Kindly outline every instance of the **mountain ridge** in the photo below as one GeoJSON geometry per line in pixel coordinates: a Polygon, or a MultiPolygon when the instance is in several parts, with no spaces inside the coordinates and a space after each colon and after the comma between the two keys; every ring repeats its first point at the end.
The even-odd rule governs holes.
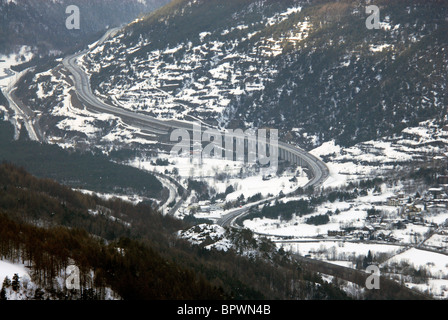
{"type": "Polygon", "coordinates": [[[232,121],[238,126],[268,126],[280,128],[284,137],[291,136],[295,142],[307,146],[315,146],[335,138],[341,144],[348,145],[398,132],[408,126],[433,117],[446,121],[443,107],[447,102],[445,91],[448,46],[445,35],[448,30],[447,22],[444,18],[446,4],[435,1],[423,4],[419,1],[403,6],[404,2],[394,3],[387,1],[379,2],[382,22],[380,30],[368,30],[365,26],[365,6],[349,1],[334,3],[327,1],[302,2],[298,1],[252,1],[241,11],[231,11],[243,4],[235,0],[225,6],[227,15],[217,10],[223,21],[235,20],[226,34],[221,22],[217,22],[207,29],[208,19],[189,25],[182,22],[197,19],[202,11],[212,12],[220,6],[214,2],[195,2],[177,1],[126,27],[123,33],[105,45],[103,49],[92,52],[86,56],[83,62],[85,68],[92,71],[92,86],[101,94],[137,104],[147,100],[139,109],[143,111],[157,110],[151,100],[158,96],[148,93],[153,87],[169,91],[164,103],[167,114],[174,115],[169,111],[179,109],[212,122],[214,118],[228,126],[232,121]],[[132,92],[117,95],[112,88],[132,88],[130,84],[140,83],[142,98],[140,102],[133,98],[132,92]],[[199,83],[205,87],[204,101],[199,101],[188,91],[200,88],[197,82],[203,78],[209,78],[199,83]],[[124,48],[131,52],[122,61],[117,56],[124,53],[124,48]],[[160,78],[145,86],[144,80],[149,77],[160,78]],[[164,64],[154,64],[151,57],[164,59],[164,64]],[[156,69],[159,74],[144,72],[143,67],[156,69]],[[421,78],[422,73],[431,76],[425,83],[421,78]],[[111,55],[117,57],[110,62],[103,59],[111,55]],[[251,16],[253,20],[247,21],[239,16],[251,16]],[[295,12],[287,11],[296,7],[301,9],[295,12]],[[270,18],[266,12],[276,12],[270,18]],[[224,71],[217,75],[216,67],[224,71]],[[210,57],[210,62],[199,62],[210,57]],[[193,61],[190,68],[186,61],[193,61]],[[292,129],[304,132],[299,134],[292,129]]]}
{"type": "Polygon", "coordinates": [[[33,47],[42,55],[68,50],[82,43],[88,39],[92,40],[108,26],[119,25],[133,20],[140,14],[153,10],[168,2],[168,0],[132,0],[128,1],[106,0],[96,1],[76,0],[72,1],[62,0],[55,1],[49,0],[40,1],[24,0],[17,1],[1,0],[0,5],[0,51],[6,54],[16,50],[16,48],[25,45],[33,47]],[[65,12],[69,5],[76,5],[80,11],[80,30],[70,30],[66,28],[66,20],[71,15],[65,12]]]}

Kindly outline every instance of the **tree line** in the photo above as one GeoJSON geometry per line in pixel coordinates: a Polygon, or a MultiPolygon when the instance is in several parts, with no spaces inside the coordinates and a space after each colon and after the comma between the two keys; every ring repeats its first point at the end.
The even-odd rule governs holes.
{"type": "MultiPolygon", "coordinates": [[[[285,252],[273,255],[247,258],[232,248],[226,252],[194,246],[176,236],[176,231],[192,227],[184,221],[162,215],[146,203],[135,205],[116,199],[106,201],[96,197],[77,192],[48,179],[38,179],[22,169],[10,164],[0,164],[0,258],[15,262],[19,262],[31,267],[32,280],[39,286],[35,299],[43,297],[41,291],[52,292],[52,297],[60,299],[81,298],[102,299],[108,287],[123,299],[308,299],[324,296],[330,298],[347,297],[335,287],[329,288],[315,283],[307,290],[297,290],[314,274],[312,270],[301,270],[299,264],[290,259],[285,252]],[[81,294],[76,295],[62,288],[54,288],[55,279],[64,275],[64,271],[70,261],[74,261],[81,271],[81,294]]],[[[243,243],[251,243],[251,235],[244,233],[243,243]]]]}

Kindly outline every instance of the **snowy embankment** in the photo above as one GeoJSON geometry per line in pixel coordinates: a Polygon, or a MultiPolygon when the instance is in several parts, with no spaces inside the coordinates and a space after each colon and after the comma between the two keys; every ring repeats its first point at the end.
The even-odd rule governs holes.
{"type": "Polygon", "coordinates": [[[419,123],[419,126],[405,128],[399,135],[363,142],[347,148],[336,145],[334,141],[329,141],[309,152],[325,161],[330,170],[330,178],[324,183],[324,187],[336,187],[344,185],[348,183],[379,176],[384,176],[412,162],[423,163],[429,161],[446,159],[448,155],[448,129],[437,124],[435,120],[430,120],[419,123]]]}
{"type": "MultiPolygon", "coordinates": [[[[138,158],[126,164],[151,172],[153,171],[170,175],[186,188],[188,188],[188,179],[199,180],[206,183],[211,190],[216,194],[225,192],[228,187],[232,186],[234,191],[226,195],[225,201],[234,201],[243,194],[245,199],[259,194],[263,197],[276,196],[281,192],[287,194],[306,184],[309,181],[307,176],[300,168],[295,171],[285,171],[281,176],[264,177],[259,173],[255,167],[236,161],[212,159],[204,158],[202,164],[198,164],[189,157],[171,157],[167,155],[160,154],[158,158],[150,158],[146,159],[138,158]],[[165,161],[167,165],[156,165],[157,159],[165,161]]],[[[199,213],[201,218],[217,218],[226,213],[218,204],[216,210],[207,214],[203,212],[199,213]]],[[[186,210],[191,206],[196,206],[209,205],[209,203],[205,204],[189,199],[182,208],[186,210]]]]}
{"type": "Polygon", "coordinates": [[[28,269],[22,264],[16,263],[12,263],[6,260],[0,260],[0,290],[3,286],[7,277],[11,283],[14,279],[14,275],[18,275],[19,284],[19,288],[17,290],[13,290],[12,287],[5,288],[4,293],[6,299],[11,300],[24,300],[28,299],[29,294],[36,286],[31,282],[31,278],[28,269]]]}
{"type": "Polygon", "coordinates": [[[8,87],[11,82],[14,81],[14,75],[17,73],[13,71],[12,72],[11,67],[28,61],[32,59],[33,55],[30,47],[26,46],[22,46],[18,52],[7,55],[0,55],[0,88],[4,89],[8,87]]]}
{"type": "Polygon", "coordinates": [[[12,263],[8,261],[4,260],[0,260],[0,280],[2,283],[6,276],[7,278],[12,279],[14,275],[14,274],[18,274],[20,278],[26,278],[30,279],[30,277],[27,268],[22,264],[12,263]]]}

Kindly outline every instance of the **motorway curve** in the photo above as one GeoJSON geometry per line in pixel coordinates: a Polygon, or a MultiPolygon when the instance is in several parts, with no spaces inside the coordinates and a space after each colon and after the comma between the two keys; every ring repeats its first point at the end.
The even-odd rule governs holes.
{"type": "MultiPolygon", "coordinates": [[[[193,123],[185,121],[171,120],[160,120],[147,115],[140,114],[111,105],[104,102],[97,98],[92,92],[88,75],[78,66],[76,62],[79,57],[88,52],[88,50],[84,50],[64,59],[63,64],[68,71],[72,74],[76,90],[79,100],[98,112],[102,112],[112,114],[122,118],[123,121],[129,121],[131,125],[159,134],[166,134],[171,130],[175,128],[184,128],[191,131],[193,123]]],[[[320,187],[329,175],[329,171],[326,165],[321,160],[301,149],[283,142],[278,141],[279,150],[282,149],[300,157],[311,171],[311,178],[304,187],[320,187]]],[[[25,119],[25,124],[32,140],[44,141],[44,137],[31,110],[15,99],[13,86],[10,86],[5,95],[14,110],[25,119]]],[[[360,271],[324,263],[324,262],[297,256],[297,260],[301,262],[311,264],[312,269],[321,268],[320,272],[331,274],[337,274],[342,280],[346,276],[348,281],[354,281],[351,273],[355,273],[356,278],[361,277],[362,281],[358,284],[363,286],[365,274],[360,271]]],[[[273,200],[278,197],[275,197],[250,204],[242,208],[235,209],[220,219],[217,223],[222,226],[231,226],[233,222],[236,218],[248,213],[251,207],[258,205],[260,202],[273,200]]],[[[400,292],[405,291],[413,299],[416,295],[421,298],[422,294],[401,286],[395,284],[400,292]]],[[[96,45],[101,44],[120,29],[116,28],[110,30],[98,41],[96,45]]],[[[181,205],[189,193],[185,189],[182,198],[171,210],[169,214],[173,214],[181,205]]],[[[170,182],[177,186],[178,183],[174,180],[170,182]]],[[[169,192],[173,193],[174,189],[169,192]]]]}
{"type": "MultiPolygon", "coordinates": [[[[150,116],[137,113],[104,103],[92,93],[88,76],[76,63],[77,59],[88,51],[86,50],[70,56],[63,60],[63,64],[73,75],[78,98],[92,108],[102,112],[113,114],[129,121],[133,125],[158,134],[166,134],[171,130],[175,128],[183,128],[191,131],[193,127],[193,122],[174,120],[162,120],[154,118],[150,116]]],[[[329,169],[321,160],[307,152],[299,148],[283,142],[279,141],[278,146],[280,151],[282,149],[300,157],[311,172],[311,178],[303,188],[314,187],[320,187],[329,176],[329,169]]],[[[365,277],[368,275],[362,271],[343,267],[316,260],[304,258],[296,255],[295,258],[302,264],[309,264],[310,268],[326,274],[335,275],[342,279],[356,283],[362,286],[365,284],[365,277]]],[[[247,205],[243,208],[236,209],[227,214],[217,221],[217,224],[224,226],[231,226],[235,219],[248,213],[251,207],[257,206],[259,203],[276,199],[278,197],[274,197],[270,199],[265,199],[261,201],[247,205]]],[[[409,299],[431,299],[431,297],[399,285],[393,281],[388,279],[382,279],[382,283],[394,288],[392,291],[399,294],[399,297],[405,297],[409,299]]],[[[171,210],[169,214],[173,215],[182,204],[188,194],[187,190],[183,190],[186,192],[171,210]]],[[[101,44],[110,36],[117,32],[120,28],[116,28],[108,31],[96,44],[101,44]]],[[[379,292],[379,296],[382,297],[382,292],[379,292]]],[[[173,181],[171,182],[177,185],[177,182],[173,181]]]]}
{"type": "MultiPolygon", "coordinates": [[[[87,49],[67,57],[63,61],[63,65],[73,76],[74,83],[79,100],[99,112],[108,113],[122,118],[123,121],[127,121],[132,125],[157,134],[166,134],[171,130],[177,128],[192,130],[193,126],[192,122],[173,120],[163,120],[115,106],[106,103],[93,94],[91,89],[89,76],[83,71],[77,63],[77,59],[88,52],[87,49]]],[[[329,171],[326,165],[319,159],[301,149],[283,142],[279,141],[278,147],[300,157],[307,165],[311,172],[312,179],[304,186],[304,188],[320,186],[329,177],[329,171]]],[[[228,226],[239,216],[243,215],[248,212],[251,206],[245,207],[232,211],[220,219],[217,223],[222,226],[228,226]]],[[[95,45],[100,45],[119,30],[119,28],[115,28],[108,31],[95,45]]]]}
{"type": "MultiPolygon", "coordinates": [[[[11,82],[3,93],[9,104],[9,108],[16,114],[17,118],[22,120],[31,140],[36,141],[43,142],[45,139],[40,129],[36,115],[32,110],[23,104],[20,100],[16,98],[15,93],[15,88],[16,84],[21,77],[28,70],[25,70],[17,74],[11,71],[9,72],[9,76],[15,76],[15,79],[11,81],[11,82]]],[[[18,138],[18,132],[17,132],[15,138],[18,138]]]]}

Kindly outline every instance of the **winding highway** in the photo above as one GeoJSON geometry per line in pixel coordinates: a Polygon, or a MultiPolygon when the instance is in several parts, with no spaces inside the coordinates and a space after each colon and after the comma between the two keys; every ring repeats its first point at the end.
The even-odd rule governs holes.
{"type": "MultiPolygon", "coordinates": [[[[3,93],[9,104],[9,109],[13,110],[16,115],[17,119],[21,119],[26,129],[31,140],[36,141],[43,142],[45,139],[40,128],[36,114],[28,107],[23,104],[15,95],[15,88],[16,84],[21,77],[27,70],[21,72],[17,74],[9,70],[8,74],[10,77],[15,76],[15,79],[11,82],[3,93]]],[[[18,139],[18,136],[14,137],[18,139]]],[[[15,134],[18,135],[18,133],[15,134]]]]}
{"type": "MultiPolygon", "coordinates": [[[[112,114],[121,118],[132,125],[151,132],[162,135],[168,134],[172,129],[181,128],[192,130],[193,122],[174,120],[163,120],[134,112],[104,102],[94,95],[91,89],[89,77],[77,63],[78,58],[87,53],[90,48],[67,57],[63,61],[64,67],[71,73],[78,98],[82,103],[98,112],[112,114]]],[[[301,149],[292,145],[279,141],[278,146],[280,159],[292,162],[308,168],[310,179],[303,188],[314,187],[320,187],[329,176],[328,167],[320,159],[301,149]]],[[[297,256],[297,260],[313,269],[323,273],[336,275],[340,278],[357,283],[362,286],[365,282],[366,274],[359,271],[329,264],[319,261],[297,256]]],[[[12,89],[10,87],[5,94],[13,109],[23,117],[31,138],[39,141],[43,140],[40,131],[35,129],[36,125],[33,120],[33,115],[29,113],[26,107],[15,103],[12,89]]],[[[257,206],[262,202],[276,199],[278,197],[272,197],[231,211],[216,222],[222,226],[231,226],[235,219],[248,213],[252,207],[257,206]]],[[[395,286],[395,290],[402,292],[412,298],[422,298],[420,294],[406,288],[402,288],[393,282],[386,279],[385,283],[391,286],[395,286]]],[[[120,29],[116,28],[108,31],[93,47],[101,44],[120,29]]],[[[169,201],[175,199],[175,187],[179,187],[175,181],[165,181],[167,185],[171,182],[169,201]]],[[[174,214],[186,198],[186,192],[171,210],[169,214],[174,214]]]]}
{"type": "MultiPolygon", "coordinates": [[[[132,125],[151,132],[162,135],[167,134],[173,129],[182,128],[190,131],[194,128],[192,122],[176,120],[162,120],[144,114],[138,113],[106,103],[93,94],[90,83],[89,77],[76,62],[80,57],[88,52],[92,48],[89,48],[67,57],[63,61],[63,65],[72,75],[77,95],[80,101],[99,112],[108,113],[120,117],[132,125]]],[[[329,171],[326,165],[319,159],[301,149],[286,143],[278,141],[278,146],[280,157],[284,159],[307,167],[310,171],[311,178],[304,188],[320,186],[329,177],[329,171]]],[[[225,226],[230,225],[234,219],[248,212],[251,206],[246,206],[245,208],[235,210],[231,212],[218,221],[218,225],[225,226]]],[[[108,31],[94,46],[100,45],[110,37],[118,32],[120,28],[115,28],[108,31]]]]}
{"type": "MultiPolygon", "coordinates": [[[[307,152],[301,149],[283,142],[279,141],[278,144],[279,149],[287,152],[301,159],[302,163],[304,163],[311,171],[311,178],[303,188],[305,189],[309,187],[318,187],[322,185],[329,176],[329,170],[327,166],[321,160],[307,152]]],[[[262,201],[253,203],[237,209],[231,211],[227,214],[220,218],[217,222],[217,224],[223,227],[232,226],[234,221],[239,217],[243,216],[249,212],[251,208],[258,206],[260,202],[265,202],[275,200],[279,197],[276,196],[271,198],[262,200],[262,201]]]]}

